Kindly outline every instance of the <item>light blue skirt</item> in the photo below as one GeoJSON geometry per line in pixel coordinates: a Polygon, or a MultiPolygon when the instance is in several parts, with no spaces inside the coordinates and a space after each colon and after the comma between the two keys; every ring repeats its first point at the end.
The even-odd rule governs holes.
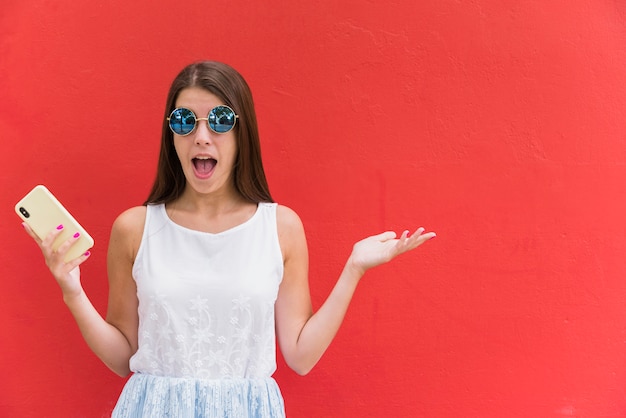
{"type": "Polygon", "coordinates": [[[127,382],[112,414],[112,418],[241,418],[285,418],[284,402],[278,386],[273,378],[249,379],[226,379],[212,380],[206,379],[161,377],[139,373],[135,373],[127,382]]]}

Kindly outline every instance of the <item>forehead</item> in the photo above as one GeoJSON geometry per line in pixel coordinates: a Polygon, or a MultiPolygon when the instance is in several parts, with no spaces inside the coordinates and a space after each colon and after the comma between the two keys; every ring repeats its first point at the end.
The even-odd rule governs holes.
{"type": "Polygon", "coordinates": [[[204,113],[209,111],[216,106],[225,104],[219,97],[207,90],[199,87],[189,87],[180,91],[175,103],[175,107],[185,107],[198,112],[204,113]]]}

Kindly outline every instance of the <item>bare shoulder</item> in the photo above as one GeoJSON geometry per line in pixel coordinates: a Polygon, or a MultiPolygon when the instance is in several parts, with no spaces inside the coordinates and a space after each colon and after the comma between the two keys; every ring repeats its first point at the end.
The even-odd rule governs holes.
{"type": "Polygon", "coordinates": [[[279,234],[288,233],[292,233],[303,229],[303,225],[301,220],[297,213],[289,207],[281,205],[277,205],[277,223],[279,234]]]}
{"type": "Polygon", "coordinates": [[[284,260],[286,261],[291,258],[294,254],[300,253],[304,250],[306,253],[306,238],[303,224],[297,213],[293,210],[285,206],[279,205],[277,207],[277,226],[279,241],[284,260]]]}
{"type": "Polygon", "coordinates": [[[117,217],[113,224],[113,230],[127,234],[142,233],[145,222],[147,209],[146,206],[138,206],[126,210],[117,217]]]}
{"type": "Polygon", "coordinates": [[[120,251],[126,249],[133,260],[138,249],[143,233],[147,209],[145,206],[138,206],[126,210],[119,215],[114,221],[111,232],[111,239],[110,243],[115,245],[120,251]]]}

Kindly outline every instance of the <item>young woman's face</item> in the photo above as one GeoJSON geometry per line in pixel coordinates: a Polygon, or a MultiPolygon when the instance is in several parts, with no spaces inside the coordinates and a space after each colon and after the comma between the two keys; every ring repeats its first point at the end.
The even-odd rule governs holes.
{"type": "MultiPolygon", "coordinates": [[[[216,133],[209,128],[206,120],[198,120],[195,128],[189,135],[183,136],[174,134],[174,145],[188,185],[200,193],[209,193],[219,191],[226,191],[230,188],[234,188],[234,183],[232,177],[234,165],[237,153],[237,147],[234,129],[226,133],[216,133]]],[[[197,118],[206,118],[213,107],[225,104],[218,97],[206,90],[198,87],[191,87],[182,90],[179,94],[175,104],[176,108],[182,107],[192,110],[197,118]]]]}

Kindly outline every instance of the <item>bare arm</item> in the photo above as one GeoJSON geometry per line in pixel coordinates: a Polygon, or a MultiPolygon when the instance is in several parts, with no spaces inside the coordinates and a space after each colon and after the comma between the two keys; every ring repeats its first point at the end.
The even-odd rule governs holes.
{"type": "MultiPolygon", "coordinates": [[[[80,265],[88,258],[87,254],[67,263],[63,263],[64,256],[75,240],[70,239],[55,251],[50,247],[61,230],[54,231],[41,241],[25,223],[24,226],[27,232],[38,244],[44,256],[47,265],[61,288],[63,299],[73,316],[86,342],[93,352],[113,371],[122,377],[130,373],[128,361],[137,348],[137,337],[138,317],[135,285],[131,275],[132,264],[137,243],[137,232],[143,229],[141,207],[131,209],[120,216],[113,225],[108,254],[108,267],[110,284],[109,303],[107,320],[103,319],[84,292],[80,280],[80,265]]],[[[145,207],[142,216],[145,220],[145,207]]]]}
{"type": "Polygon", "coordinates": [[[307,374],[319,360],[334,338],[343,320],[359,281],[368,269],[392,260],[396,256],[413,249],[435,236],[433,232],[425,233],[421,227],[410,238],[406,230],[398,240],[395,233],[387,232],[367,238],[355,244],[353,250],[329,296],[317,312],[313,313],[308,284],[308,253],[304,231],[301,221],[293,211],[284,207],[279,207],[278,217],[279,233],[285,268],[276,304],[276,321],[278,341],[285,360],[290,367],[299,374],[307,374]]]}

